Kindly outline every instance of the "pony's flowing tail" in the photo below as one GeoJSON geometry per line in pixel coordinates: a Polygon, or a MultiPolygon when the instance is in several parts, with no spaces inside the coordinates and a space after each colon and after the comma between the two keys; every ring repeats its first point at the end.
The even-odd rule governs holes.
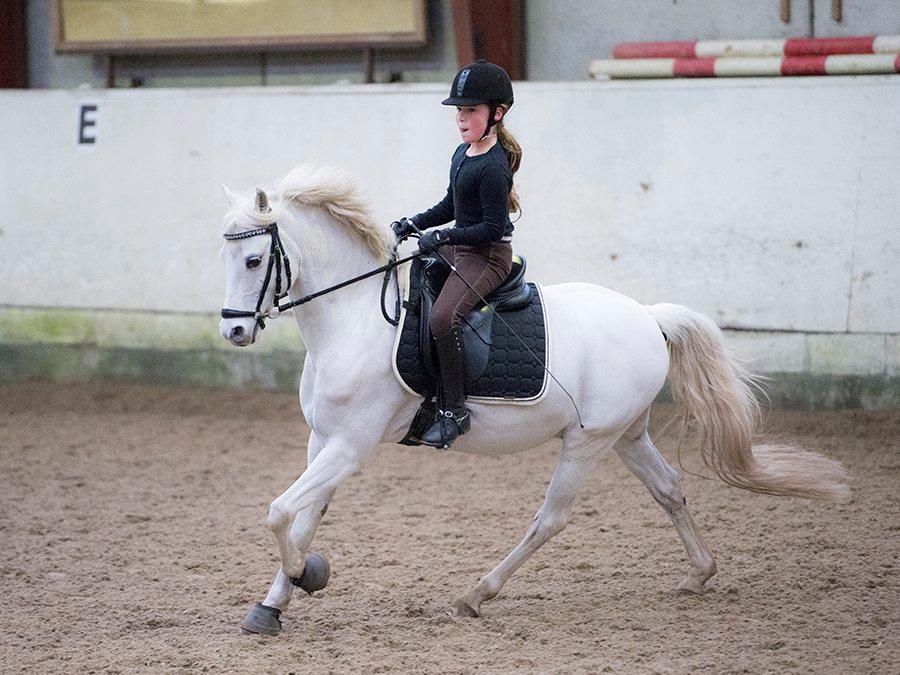
{"type": "Polygon", "coordinates": [[[647,307],[666,337],[670,354],[669,378],[673,399],[679,410],[683,432],[692,424],[699,434],[700,452],[704,463],[725,483],[759,493],[841,501],[848,499],[847,476],[840,464],[815,453],[784,445],[752,445],[752,436],[759,414],[759,405],[754,395],[755,379],[725,346],[723,334],[711,319],[686,307],[672,304],[659,304],[647,307]]]}

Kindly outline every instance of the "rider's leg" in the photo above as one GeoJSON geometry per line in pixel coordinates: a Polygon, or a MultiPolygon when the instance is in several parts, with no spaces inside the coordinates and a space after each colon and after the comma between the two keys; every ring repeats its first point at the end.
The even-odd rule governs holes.
{"type": "Polygon", "coordinates": [[[449,447],[458,435],[469,429],[469,419],[465,404],[466,358],[462,337],[462,318],[486,296],[503,282],[509,273],[512,263],[511,245],[504,242],[493,242],[485,245],[476,247],[462,246],[454,247],[453,260],[456,271],[451,273],[432,309],[429,327],[434,338],[441,382],[440,417],[423,435],[421,440],[427,444],[444,448],[449,447]]]}
{"type": "Polygon", "coordinates": [[[438,338],[446,333],[453,325],[460,324],[464,316],[479,304],[481,299],[485,297],[505,280],[512,267],[512,248],[508,242],[490,242],[485,245],[444,247],[441,252],[450,248],[452,257],[447,255],[456,268],[456,272],[451,272],[432,308],[429,320],[430,332],[434,338],[438,338]]]}
{"type": "Polygon", "coordinates": [[[434,340],[440,376],[440,385],[439,420],[423,433],[421,439],[425,444],[440,448],[448,448],[459,435],[467,432],[470,427],[469,411],[465,406],[466,359],[461,326],[457,324],[453,326],[446,332],[434,340]]]}

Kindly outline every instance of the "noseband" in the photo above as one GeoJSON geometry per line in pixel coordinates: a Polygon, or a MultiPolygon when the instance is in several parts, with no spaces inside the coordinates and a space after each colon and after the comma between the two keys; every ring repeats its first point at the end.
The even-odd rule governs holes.
{"type": "Polygon", "coordinates": [[[233,234],[223,234],[224,239],[229,241],[245,239],[257,236],[267,235],[271,237],[268,262],[265,276],[254,312],[222,308],[221,313],[222,318],[254,318],[261,329],[265,328],[264,318],[276,318],[280,312],[278,301],[286,296],[292,284],[292,276],[289,260],[278,232],[278,227],[275,222],[262,228],[233,234]],[[267,293],[268,288],[272,278],[273,268],[275,273],[275,293],[273,306],[262,312],[261,307],[267,293]],[[282,286],[282,270],[284,274],[284,286],[282,286]]]}

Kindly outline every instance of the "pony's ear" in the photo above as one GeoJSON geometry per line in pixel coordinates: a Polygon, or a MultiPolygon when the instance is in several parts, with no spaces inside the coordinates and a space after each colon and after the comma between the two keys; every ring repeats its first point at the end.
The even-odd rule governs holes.
{"type": "Polygon", "coordinates": [[[262,189],[258,188],[256,189],[255,204],[256,208],[259,212],[264,213],[270,210],[268,197],[262,189]]]}
{"type": "Polygon", "coordinates": [[[238,200],[238,196],[231,190],[227,186],[223,184],[221,188],[225,197],[229,207],[234,206],[238,200]]]}

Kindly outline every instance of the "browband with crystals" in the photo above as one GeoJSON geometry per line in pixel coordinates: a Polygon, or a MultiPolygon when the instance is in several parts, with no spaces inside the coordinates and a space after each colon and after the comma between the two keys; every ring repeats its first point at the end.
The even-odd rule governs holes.
{"type": "Polygon", "coordinates": [[[229,240],[236,240],[248,238],[269,233],[272,225],[263,228],[232,234],[223,234],[224,239],[229,240]]]}

